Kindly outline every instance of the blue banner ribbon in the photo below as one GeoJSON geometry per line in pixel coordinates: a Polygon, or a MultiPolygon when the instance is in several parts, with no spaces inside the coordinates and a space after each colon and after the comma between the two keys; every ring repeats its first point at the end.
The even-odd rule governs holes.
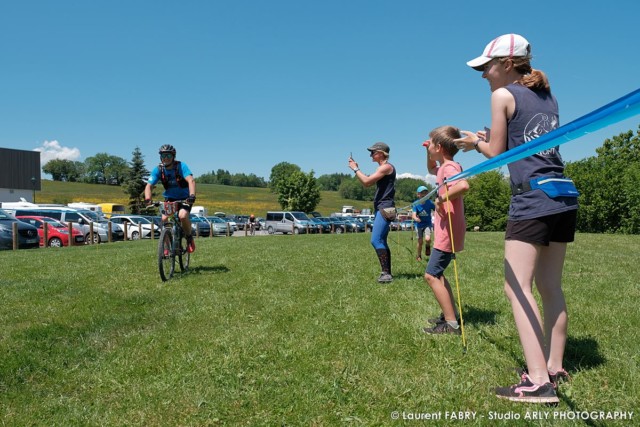
{"type": "MultiPolygon", "coordinates": [[[[469,177],[509,164],[545,150],[561,145],[608,126],[634,116],[640,113],[640,88],[565,125],[513,149],[508,150],[496,156],[457,174],[447,179],[445,183],[451,182],[469,177]]],[[[435,193],[440,186],[436,186],[429,194],[409,205],[414,206],[423,203],[435,193]]]]}

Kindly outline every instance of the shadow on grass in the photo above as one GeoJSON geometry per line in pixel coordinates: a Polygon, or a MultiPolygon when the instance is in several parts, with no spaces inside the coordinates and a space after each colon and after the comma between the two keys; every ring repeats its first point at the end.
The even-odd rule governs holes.
{"type": "Polygon", "coordinates": [[[604,364],[606,360],[599,350],[599,344],[593,337],[580,337],[578,338],[569,336],[567,340],[564,356],[565,369],[571,371],[592,369],[604,364]]]}
{"type": "Polygon", "coordinates": [[[217,265],[213,266],[197,266],[189,268],[189,274],[200,274],[211,273],[215,274],[222,273],[226,273],[231,272],[229,268],[223,265],[217,265]]]}
{"type": "Polygon", "coordinates": [[[394,273],[393,275],[394,279],[401,279],[416,280],[420,280],[424,283],[424,274],[422,273],[394,273]]]}
{"type": "Polygon", "coordinates": [[[470,306],[465,305],[462,310],[462,314],[463,320],[465,324],[482,325],[492,325],[496,324],[497,311],[490,310],[480,309],[470,306]]]}

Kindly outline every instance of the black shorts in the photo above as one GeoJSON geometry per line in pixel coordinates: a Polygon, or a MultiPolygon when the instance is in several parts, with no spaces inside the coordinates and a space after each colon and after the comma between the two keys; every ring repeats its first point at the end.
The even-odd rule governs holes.
{"type": "Polygon", "coordinates": [[[527,220],[509,220],[507,226],[505,240],[515,240],[544,246],[548,246],[550,242],[566,243],[574,241],[577,215],[577,209],[569,211],[527,220]]]}
{"type": "MultiPolygon", "coordinates": [[[[189,205],[182,203],[179,202],[178,205],[179,205],[178,210],[185,210],[190,213],[191,211],[191,205],[189,205]]],[[[173,202],[174,202],[179,199],[171,198],[166,198],[166,201],[173,202]]]]}

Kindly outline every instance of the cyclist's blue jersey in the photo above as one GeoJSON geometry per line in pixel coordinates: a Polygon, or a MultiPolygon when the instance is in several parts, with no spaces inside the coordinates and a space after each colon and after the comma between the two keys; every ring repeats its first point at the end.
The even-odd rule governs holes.
{"type": "MultiPolygon", "coordinates": [[[[181,187],[178,182],[175,167],[170,169],[165,167],[165,176],[167,184],[163,193],[163,197],[167,199],[182,200],[186,199],[189,195],[189,190],[188,185],[185,187],[181,187]]],[[[160,182],[162,173],[159,166],[156,166],[151,173],[148,182],[152,186],[160,182]]],[[[181,175],[183,181],[185,176],[186,177],[193,174],[184,162],[180,162],[179,166],[181,170],[180,177],[181,175]]]]}

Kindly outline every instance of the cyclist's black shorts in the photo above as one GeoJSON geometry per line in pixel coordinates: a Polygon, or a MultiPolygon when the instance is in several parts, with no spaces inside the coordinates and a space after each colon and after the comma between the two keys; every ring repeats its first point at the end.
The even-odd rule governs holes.
{"type": "MultiPolygon", "coordinates": [[[[178,203],[179,205],[179,209],[177,210],[185,210],[190,213],[191,209],[191,205],[184,204],[182,203],[178,203]]],[[[179,199],[171,198],[166,198],[165,201],[174,202],[178,200],[179,199]]]]}

